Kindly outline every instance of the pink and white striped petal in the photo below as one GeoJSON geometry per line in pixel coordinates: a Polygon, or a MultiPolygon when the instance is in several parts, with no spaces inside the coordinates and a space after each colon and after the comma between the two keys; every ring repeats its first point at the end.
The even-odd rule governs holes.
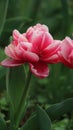
{"type": "Polygon", "coordinates": [[[38,63],[30,64],[32,63],[29,64],[31,72],[35,75],[40,78],[44,78],[48,77],[49,73],[49,69],[47,64],[44,64],[44,62],[36,62],[38,63]]]}
{"type": "Polygon", "coordinates": [[[14,67],[19,66],[25,63],[23,62],[25,61],[19,61],[11,59],[6,59],[4,60],[0,63],[0,64],[5,67],[14,67]]]}

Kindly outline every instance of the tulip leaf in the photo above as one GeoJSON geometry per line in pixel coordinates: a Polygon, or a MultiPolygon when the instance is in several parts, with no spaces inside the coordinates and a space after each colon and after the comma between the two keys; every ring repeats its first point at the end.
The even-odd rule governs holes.
{"type": "Polygon", "coordinates": [[[0,130],[6,130],[6,125],[5,121],[1,116],[0,114],[0,130]]]}
{"type": "Polygon", "coordinates": [[[5,82],[6,74],[6,68],[5,68],[1,66],[0,67],[0,94],[4,89],[5,91],[6,86],[5,82]]]}
{"type": "Polygon", "coordinates": [[[2,67],[1,65],[0,68],[0,78],[2,78],[6,73],[6,68],[2,67]]]}
{"type": "Polygon", "coordinates": [[[19,101],[20,102],[24,87],[25,81],[25,75],[23,66],[19,66],[19,67],[10,68],[10,70],[8,67],[7,72],[6,81],[6,85],[8,92],[8,96],[9,94],[10,101],[12,105],[13,110],[14,108],[14,113],[16,111],[19,105],[19,101]]]}
{"type": "Polygon", "coordinates": [[[0,37],[1,35],[1,34],[3,30],[6,19],[8,7],[9,0],[1,0],[0,3],[0,37]]]}
{"type": "Polygon", "coordinates": [[[62,116],[67,113],[71,113],[73,110],[73,98],[68,98],[70,99],[67,99],[64,101],[60,103],[55,104],[49,107],[49,109],[48,107],[46,111],[51,119],[52,120],[56,120],[62,116]]]}
{"type": "Polygon", "coordinates": [[[20,130],[38,130],[37,127],[37,117],[38,116],[34,115],[30,117],[20,130]]]}
{"type": "Polygon", "coordinates": [[[40,107],[38,105],[37,111],[37,115],[38,121],[37,119],[38,123],[38,129],[41,130],[51,130],[51,121],[49,117],[45,111],[46,110],[44,110],[40,107]]]}
{"type": "MultiPolygon", "coordinates": [[[[5,68],[1,66],[0,67],[0,93],[4,90],[6,86],[5,81],[6,72],[6,68],[5,68]]],[[[0,61],[2,61],[5,57],[6,59],[5,53],[4,55],[4,51],[1,47],[0,50],[0,61]]]]}
{"type": "Polygon", "coordinates": [[[46,110],[44,110],[40,107],[38,105],[37,110],[37,111],[32,117],[31,116],[20,130],[51,130],[51,121],[49,117],[45,111],[46,110]]]}
{"type": "Polygon", "coordinates": [[[23,28],[24,24],[27,22],[31,22],[31,19],[27,18],[20,16],[22,17],[15,17],[6,19],[5,26],[3,32],[10,32],[14,29],[22,30],[20,29],[23,28]]]}

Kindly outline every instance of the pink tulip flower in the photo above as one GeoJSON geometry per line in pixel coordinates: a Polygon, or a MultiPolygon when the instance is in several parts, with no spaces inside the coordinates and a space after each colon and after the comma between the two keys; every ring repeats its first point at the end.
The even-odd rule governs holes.
{"type": "Polygon", "coordinates": [[[72,40],[68,37],[66,37],[62,42],[61,46],[60,57],[62,62],[67,66],[73,69],[73,40],[72,40]]]}
{"type": "Polygon", "coordinates": [[[48,63],[50,64],[52,63],[56,63],[60,62],[60,59],[58,55],[58,52],[60,48],[60,41],[56,40],[55,41],[49,32],[48,29],[46,25],[37,24],[36,26],[28,28],[28,31],[27,29],[26,33],[21,34],[16,30],[13,31],[13,40],[5,49],[5,51],[6,55],[10,57],[10,58],[5,60],[1,62],[1,66],[2,65],[6,67],[12,67],[20,65],[26,63],[24,62],[28,62],[29,64],[30,69],[32,73],[41,78],[44,78],[48,76],[49,72],[48,63]]]}
{"type": "Polygon", "coordinates": [[[47,77],[49,73],[48,62],[49,64],[53,63],[57,63],[60,62],[60,59],[58,55],[58,52],[60,48],[60,41],[58,40],[54,40],[50,33],[49,32],[47,26],[39,24],[35,25],[37,26],[31,27],[29,28],[26,33],[26,37],[28,40],[28,41],[32,43],[32,46],[31,51],[35,53],[39,56],[39,61],[35,63],[31,64],[33,63],[28,64],[30,65],[30,70],[31,68],[32,73],[42,78],[45,77],[47,77]]]}

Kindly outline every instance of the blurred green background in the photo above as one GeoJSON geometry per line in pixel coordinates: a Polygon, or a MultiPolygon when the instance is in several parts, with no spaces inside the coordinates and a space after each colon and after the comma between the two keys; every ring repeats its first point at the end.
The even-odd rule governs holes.
{"type": "MultiPolygon", "coordinates": [[[[17,29],[22,33],[26,31],[29,26],[32,26],[38,23],[45,24],[49,27],[50,32],[56,40],[57,39],[61,39],[61,40],[66,37],[64,36],[70,36],[72,39],[73,27],[73,0],[17,0],[0,0],[0,61],[4,59],[5,57],[5,55],[3,51],[4,47],[9,44],[10,40],[10,36],[12,35],[12,31],[15,29],[17,29]]],[[[33,76],[31,85],[30,100],[32,102],[41,104],[43,106],[46,104],[51,104],[56,103],[60,101],[62,101],[67,98],[73,97],[73,70],[70,69],[61,64],[57,64],[59,65],[49,65],[50,70],[50,74],[48,77],[48,78],[42,80],[33,76]]],[[[6,102],[4,98],[5,97],[5,93],[4,95],[6,89],[5,82],[5,77],[6,69],[2,67],[0,67],[0,109],[2,109],[6,104],[6,102]]],[[[63,130],[65,129],[60,129],[63,130]]]]}

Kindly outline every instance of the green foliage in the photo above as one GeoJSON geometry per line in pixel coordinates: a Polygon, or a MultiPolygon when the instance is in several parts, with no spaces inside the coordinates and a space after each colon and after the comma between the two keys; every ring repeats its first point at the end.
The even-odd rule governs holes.
{"type": "Polygon", "coordinates": [[[16,111],[19,105],[19,102],[21,98],[24,87],[25,79],[24,69],[23,66],[19,66],[21,67],[16,67],[9,69],[7,69],[7,74],[6,78],[7,76],[6,81],[6,83],[7,87],[6,85],[7,88],[11,103],[13,106],[14,111],[16,111]]]}
{"type": "MultiPolygon", "coordinates": [[[[19,104],[23,94],[25,80],[25,76],[24,67],[22,66],[18,67],[12,68],[11,69],[7,69],[6,81],[6,85],[8,92],[9,97],[11,105],[10,115],[11,117],[10,116],[11,122],[11,127],[13,127],[13,124],[17,123],[15,122],[17,119],[18,114],[19,116],[18,111],[18,110],[20,106],[20,104],[19,104]]],[[[22,114],[19,120],[19,118],[18,117],[19,122],[20,120],[22,116],[22,114]]]]}
{"type": "Polygon", "coordinates": [[[54,37],[60,39],[66,36],[67,35],[71,35],[73,29],[72,20],[73,15],[72,13],[73,9],[72,6],[73,2],[70,0],[54,0],[56,1],[50,0],[52,1],[44,0],[26,0],[18,0],[18,2],[13,0],[5,0],[7,1],[1,0],[0,3],[0,28],[2,36],[1,34],[0,37],[0,45],[3,47],[8,44],[8,41],[9,37],[12,33],[13,29],[18,29],[22,32],[23,32],[30,26],[35,24],[39,22],[39,23],[43,23],[47,25],[48,25],[49,28],[54,37]]]}
{"type": "Polygon", "coordinates": [[[22,130],[35,130],[33,129],[38,130],[46,130],[44,129],[49,130],[51,130],[51,120],[50,120],[48,115],[47,114],[42,108],[38,106],[37,109],[36,115],[35,113],[25,124],[21,129],[22,130]]]}
{"type": "Polygon", "coordinates": [[[63,116],[65,114],[70,113],[68,114],[72,113],[73,109],[73,98],[69,98],[71,99],[66,99],[66,100],[60,103],[58,103],[54,105],[52,105],[52,106],[47,108],[47,110],[46,110],[51,119],[52,120],[56,120],[63,116]]]}
{"type": "Polygon", "coordinates": [[[25,124],[20,130],[37,130],[37,119],[35,114],[34,116],[30,117],[25,124]]]}
{"type": "Polygon", "coordinates": [[[6,130],[6,124],[4,120],[1,116],[0,114],[0,130],[6,130]]]}
{"type": "Polygon", "coordinates": [[[49,117],[45,111],[40,107],[37,108],[38,124],[38,129],[41,130],[46,130],[44,129],[48,130],[51,130],[51,121],[49,117]]]}
{"type": "MultiPolygon", "coordinates": [[[[1,66],[0,67],[0,92],[2,92],[5,88],[6,84],[5,86],[5,78],[6,72],[6,68],[5,68],[1,66]]],[[[1,47],[0,50],[0,61],[4,59],[6,57],[4,53],[4,51],[1,47]]]]}
{"type": "MultiPolygon", "coordinates": [[[[64,119],[58,122],[55,122],[52,127],[52,130],[66,130],[67,128],[67,124],[68,126],[69,120],[68,119],[64,119]]],[[[71,130],[71,129],[70,128],[70,130],[71,130]]]]}
{"type": "MultiPolygon", "coordinates": [[[[10,118],[11,122],[10,125],[11,125],[10,127],[14,129],[15,128],[13,127],[18,128],[20,122],[24,115],[26,111],[27,102],[26,100],[28,87],[29,85],[29,81],[26,80],[26,77],[25,73],[24,68],[23,66],[19,66],[19,67],[10,68],[9,70],[9,68],[7,69],[6,80],[6,87],[7,89],[10,102],[10,118]],[[26,81],[28,82],[25,82],[26,81]]],[[[28,72],[28,77],[27,79],[29,79],[30,75],[28,72]]]]}
{"type": "Polygon", "coordinates": [[[2,32],[3,31],[6,18],[7,14],[8,6],[9,0],[3,1],[5,0],[1,0],[0,3],[0,36],[2,32]]]}

